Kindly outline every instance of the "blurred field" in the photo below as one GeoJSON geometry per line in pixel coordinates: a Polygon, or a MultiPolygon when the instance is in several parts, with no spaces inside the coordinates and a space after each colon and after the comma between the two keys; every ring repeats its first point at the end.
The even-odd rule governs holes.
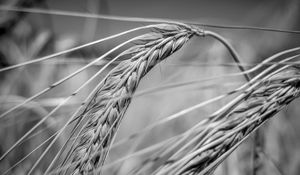
{"type": "MultiPolygon", "coordinates": [[[[222,1],[199,1],[195,0],[179,1],[156,1],[136,0],[124,1],[112,0],[64,1],[54,0],[50,1],[30,0],[31,4],[24,7],[43,9],[47,12],[53,10],[78,12],[78,16],[60,15],[10,11],[0,8],[0,68],[28,61],[58,52],[136,27],[149,24],[145,22],[131,22],[80,17],[79,13],[101,14],[147,18],[167,18],[177,20],[189,20],[218,25],[241,25],[265,27],[292,30],[300,30],[299,15],[300,4],[297,0],[281,1],[257,1],[236,0],[222,1]],[[6,23],[14,19],[15,23],[6,23]]],[[[221,44],[211,38],[194,37],[183,48],[155,67],[143,78],[137,89],[137,93],[153,88],[161,87],[165,85],[193,81],[200,81],[196,84],[158,90],[141,96],[135,97],[127,110],[115,142],[124,139],[134,133],[139,132],[148,126],[184,109],[210,99],[233,89],[245,83],[244,76],[226,77],[227,74],[239,72],[227,49],[221,44]],[[207,82],[201,80],[211,78],[207,82]]],[[[78,50],[58,57],[5,72],[0,72],[0,111],[3,113],[64,77],[74,72],[94,59],[100,56],[116,45],[139,33],[135,33],[78,50]]],[[[285,174],[296,175],[300,174],[300,122],[298,105],[300,101],[295,101],[262,128],[264,143],[259,160],[257,174],[285,174]]],[[[98,71],[107,62],[103,61],[92,66],[73,78],[54,88],[11,114],[0,120],[0,156],[6,152],[13,144],[68,96],[98,71]]],[[[252,67],[271,55],[289,48],[299,46],[299,34],[290,34],[266,31],[230,29],[203,27],[219,33],[230,42],[241,56],[242,62],[246,68],[252,67]]],[[[199,109],[172,121],[159,125],[149,132],[143,133],[137,138],[111,150],[107,161],[107,165],[123,157],[179,134],[185,131],[230,101],[234,97],[229,97],[199,109]]],[[[92,90],[114,66],[110,66],[104,73],[96,78],[76,96],[56,112],[30,136],[7,156],[4,160],[0,161],[0,174],[2,174],[61,128],[92,90]]],[[[253,137],[251,137],[216,170],[215,174],[232,175],[253,174],[252,149],[253,137]]],[[[71,126],[62,135],[36,169],[35,174],[42,174],[64,142],[68,138],[71,126]]],[[[25,174],[40,156],[48,144],[45,144],[6,174],[25,174]]],[[[144,159],[145,155],[133,157],[108,170],[105,174],[126,174],[134,165],[138,164],[144,159]]],[[[22,8],[23,4],[19,4],[18,0],[4,0],[1,5],[9,5],[13,7],[22,8]]],[[[118,52],[109,56],[106,60],[112,59],[118,52]]]]}

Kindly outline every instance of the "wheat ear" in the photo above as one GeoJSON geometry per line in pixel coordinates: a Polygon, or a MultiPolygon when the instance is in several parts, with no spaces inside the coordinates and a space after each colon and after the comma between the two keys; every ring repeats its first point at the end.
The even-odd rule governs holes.
{"type": "Polygon", "coordinates": [[[82,113],[83,116],[88,118],[88,122],[86,126],[83,130],[84,135],[75,145],[74,150],[69,150],[72,152],[71,159],[72,162],[77,162],[75,166],[74,174],[85,174],[93,171],[102,166],[108,152],[107,149],[110,145],[126,110],[130,103],[131,97],[141,79],[152,67],[179,49],[195,34],[195,31],[185,26],[168,24],[158,25],[153,28],[154,31],[140,38],[137,44],[123,53],[128,56],[132,57],[123,61],[109,74],[82,113]],[[99,154],[92,154],[97,151],[99,154]]]}
{"type": "Polygon", "coordinates": [[[211,174],[216,167],[224,158],[222,155],[226,154],[229,150],[235,146],[263,123],[273,116],[292,101],[299,97],[300,89],[300,73],[299,68],[292,67],[288,69],[282,68],[254,84],[250,87],[241,95],[243,100],[229,107],[217,116],[212,116],[189,131],[190,132],[189,137],[185,138],[185,143],[177,143],[178,145],[182,144],[182,148],[174,153],[154,174],[172,174],[176,175],[181,174],[211,174]],[[220,156],[223,159],[219,160],[220,156]]]}

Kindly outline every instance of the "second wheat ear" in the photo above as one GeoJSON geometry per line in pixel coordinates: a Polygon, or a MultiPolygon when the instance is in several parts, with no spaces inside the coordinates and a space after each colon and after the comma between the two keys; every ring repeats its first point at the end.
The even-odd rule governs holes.
{"type": "MultiPolygon", "coordinates": [[[[79,118],[86,118],[88,120],[81,132],[81,137],[72,148],[69,152],[68,162],[74,165],[73,174],[86,174],[100,170],[103,165],[115,135],[131,100],[131,96],[134,92],[143,76],[149,72],[154,66],[178,50],[193,36],[204,36],[208,35],[213,36],[221,41],[227,47],[242,71],[244,70],[240,63],[238,56],[234,50],[224,39],[212,32],[205,32],[197,28],[183,24],[161,24],[154,27],[152,32],[142,36],[137,41],[134,46],[123,52],[122,55],[130,58],[124,60],[110,72],[108,76],[104,80],[97,91],[84,109],[79,118]]],[[[250,80],[246,73],[245,79],[250,80]]]]}
{"type": "MultiPolygon", "coordinates": [[[[207,175],[211,174],[220,163],[242,142],[254,131],[294,100],[300,96],[300,72],[299,68],[293,67],[285,66],[257,81],[244,91],[244,93],[237,97],[237,102],[229,105],[219,115],[211,115],[210,117],[198,124],[193,128],[187,131],[187,137],[183,140],[172,143],[169,147],[173,145],[184,145],[180,150],[171,150],[166,146],[165,152],[173,152],[173,155],[166,160],[164,165],[160,166],[154,174],[160,175],[167,174],[177,175],[182,174],[196,174],[207,175]]],[[[164,157],[160,153],[159,157],[164,157]]]]}

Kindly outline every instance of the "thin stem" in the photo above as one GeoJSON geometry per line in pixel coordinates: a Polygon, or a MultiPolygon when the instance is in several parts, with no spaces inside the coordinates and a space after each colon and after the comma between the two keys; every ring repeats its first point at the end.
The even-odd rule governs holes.
{"type": "MultiPolygon", "coordinates": [[[[210,31],[204,31],[204,32],[206,36],[210,36],[216,39],[222,43],[228,50],[232,56],[234,60],[237,64],[237,65],[241,72],[245,72],[246,71],[245,69],[242,65],[240,59],[241,61],[240,57],[236,51],[233,47],[225,38],[218,34],[214,32],[210,31]]],[[[245,73],[247,74],[244,74],[246,80],[249,82],[251,79],[249,75],[249,74],[245,73]]]]}

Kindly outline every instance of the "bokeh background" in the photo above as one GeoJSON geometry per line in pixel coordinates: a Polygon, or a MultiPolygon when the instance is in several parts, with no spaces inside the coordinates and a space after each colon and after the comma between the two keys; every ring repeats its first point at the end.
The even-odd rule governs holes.
{"type": "MultiPolygon", "coordinates": [[[[299,15],[300,3],[296,0],[251,0],[229,0],[225,1],[211,0],[166,0],[162,1],[156,0],[85,0],[2,0],[0,14],[0,67],[4,67],[24,62],[61,51],[136,27],[149,24],[145,22],[133,22],[92,18],[81,16],[83,14],[100,14],[127,17],[154,18],[164,18],[178,20],[185,20],[217,25],[238,26],[253,26],[294,30],[300,30],[299,15]],[[20,10],[24,7],[37,9],[42,9],[43,13],[7,11],[10,6],[20,10]],[[69,14],[58,15],[62,12],[72,12],[73,16],[69,14]]],[[[30,65],[17,69],[0,73],[0,107],[1,113],[20,103],[45,88],[54,82],[73,72],[104,53],[118,44],[140,33],[134,33],[127,36],[91,46],[45,61],[30,65]]],[[[125,118],[116,140],[117,141],[143,129],[149,125],[188,107],[205,101],[245,83],[244,77],[215,79],[197,84],[155,92],[134,99],[126,113],[125,118]]],[[[199,38],[195,37],[181,50],[154,68],[140,83],[138,92],[172,83],[191,81],[239,72],[225,47],[211,38],[199,38]]],[[[265,139],[265,144],[260,159],[258,174],[288,174],[295,175],[300,174],[300,124],[298,100],[265,125],[261,130],[265,139]]],[[[49,92],[29,103],[0,122],[0,156],[7,150],[27,131],[72,92],[85,82],[102,67],[105,62],[100,62],[68,81],[54,88],[49,92]]],[[[299,35],[257,30],[215,28],[204,26],[199,27],[218,32],[230,42],[241,56],[243,63],[249,68],[276,53],[299,45],[299,35]]],[[[183,132],[228,102],[232,98],[228,97],[224,100],[207,106],[166,124],[159,126],[149,133],[143,135],[134,142],[129,142],[111,151],[108,162],[114,162],[122,157],[183,132]]],[[[63,125],[84,99],[106,74],[103,74],[95,79],[92,83],[65,105],[41,126],[24,142],[10,153],[0,164],[0,175],[49,137],[63,125]]],[[[249,138],[215,173],[232,175],[251,174],[252,170],[251,153],[253,138],[249,138]]],[[[43,151],[45,145],[15,167],[7,174],[25,174],[43,151]]],[[[107,174],[126,174],[134,165],[138,165],[145,157],[139,156],[127,160],[110,170],[107,174]]],[[[35,171],[36,175],[43,172],[69,134],[67,130],[35,171]]],[[[108,60],[118,53],[108,56],[108,60]]]]}

